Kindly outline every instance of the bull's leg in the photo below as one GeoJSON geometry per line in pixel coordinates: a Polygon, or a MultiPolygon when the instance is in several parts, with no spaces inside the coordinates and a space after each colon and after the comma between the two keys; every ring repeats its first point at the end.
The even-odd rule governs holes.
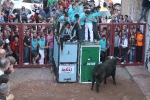
{"type": "Polygon", "coordinates": [[[115,71],[112,75],[113,83],[115,85],[116,85],[115,76],[115,71]]]}
{"type": "Polygon", "coordinates": [[[106,81],[107,77],[104,77],[104,84],[108,84],[107,83],[106,81]]]}
{"type": "Polygon", "coordinates": [[[97,78],[96,79],[96,86],[97,90],[96,90],[98,94],[99,90],[99,82],[97,78]]]}
{"type": "Polygon", "coordinates": [[[93,90],[93,88],[95,80],[94,74],[93,73],[93,78],[91,90],[93,90]]]}

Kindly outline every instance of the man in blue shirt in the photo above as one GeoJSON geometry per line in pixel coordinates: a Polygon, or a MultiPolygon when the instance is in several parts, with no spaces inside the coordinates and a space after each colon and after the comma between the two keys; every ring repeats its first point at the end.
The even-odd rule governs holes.
{"type": "Polygon", "coordinates": [[[33,64],[36,65],[36,61],[38,60],[39,56],[38,52],[37,54],[37,49],[38,43],[37,39],[34,35],[33,38],[33,39],[31,43],[31,47],[32,53],[31,51],[33,59],[33,64]]]}
{"type": "Polygon", "coordinates": [[[95,6],[92,10],[94,12],[92,14],[94,19],[93,24],[93,28],[94,40],[95,38],[98,42],[99,40],[98,29],[97,25],[98,21],[98,14],[95,6]]]}
{"type": "Polygon", "coordinates": [[[102,37],[102,39],[100,39],[101,52],[101,54],[100,61],[103,62],[105,61],[106,53],[107,48],[106,45],[106,38],[104,34],[102,37]]]}
{"type": "Polygon", "coordinates": [[[78,32],[77,37],[78,35],[79,42],[82,43],[84,41],[85,37],[85,22],[86,16],[84,11],[88,8],[86,7],[84,7],[83,12],[79,14],[77,14],[75,15],[78,20],[78,25],[77,23],[78,29],[77,27],[78,32]]]}
{"type": "Polygon", "coordinates": [[[88,41],[88,29],[90,33],[90,41],[92,44],[93,40],[93,23],[92,25],[93,19],[93,14],[92,16],[91,11],[87,10],[85,12],[86,17],[85,24],[85,41],[88,41]]]}
{"type": "Polygon", "coordinates": [[[79,9],[78,14],[81,14],[83,11],[84,7],[82,2],[81,2],[78,7],[78,11],[79,9]]]}
{"type": "Polygon", "coordinates": [[[70,9],[69,7],[68,14],[70,18],[74,16],[75,13],[76,15],[76,9],[75,4],[72,4],[72,7],[70,9]]]}
{"type": "Polygon", "coordinates": [[[62,16],[58,19],[58,22],[60,22],[59,33],[61,29],[65,22],[69,22],[70,24],[70,19],[68,15],[69,14],[66,14],[62,16]]]}

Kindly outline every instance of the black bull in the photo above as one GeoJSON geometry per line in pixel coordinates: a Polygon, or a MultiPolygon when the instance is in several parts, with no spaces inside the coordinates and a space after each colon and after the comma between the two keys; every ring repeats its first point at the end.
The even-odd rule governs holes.
{"type": "Polygon", "coordinates": [[[94,83],[96,80],[96,86],[97,90],[95,91],[99,92],[99,86],[100,84],[103,80],[104,78],[104,84],[106,84],[106,81],[107,77],[112,76],[114,86],[115,85],[116,85],[115,77],[116,71],[116,65],[117,61],[121,58],[116,58],[112,57],[114,58],[108,58],[104,63],[96,65],[93,72],[93,78],[91,90],[93,90],[94,83]]]}

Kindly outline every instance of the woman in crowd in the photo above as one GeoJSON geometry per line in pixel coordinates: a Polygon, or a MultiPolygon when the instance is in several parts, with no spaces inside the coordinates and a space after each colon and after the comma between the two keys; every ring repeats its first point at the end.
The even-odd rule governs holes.
{"type": "Polygon", "coordinates": [[[12,49],[14,56],[16,60],[16,63],[14,64],[18,64],[19,60],[19,41],[18,37],[15,37],[15,39],[12,44],[12,49]]]}
{"type": "Polygon", "coordinates": [[[49,31],[48,33],[47,40],[47,45],[49,48],[49,63],[52,64],[53,58],[53,37],[54,39],[53,31],[49,31]]]}
{"type": "Polygon", "coordinates": [[[129,44],[129,47],[128,54],[130,54],[129,58],[129,62],[132,63],[134,62],[134,57],[135,53],[136,43],[135,37],[136,36],[132,35],[131,36],[129,44]]]}
{"type": "Polygon", "coordinates": [[[23,5],[21,11],[20,9],[20,14],[22,22],[25,21],[27,24],[27,17],[28,13],[24,6],[23,5]]]}

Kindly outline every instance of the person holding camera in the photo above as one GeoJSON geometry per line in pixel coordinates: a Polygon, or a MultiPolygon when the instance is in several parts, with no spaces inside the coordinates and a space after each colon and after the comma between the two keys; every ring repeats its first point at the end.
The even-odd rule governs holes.
{"type": "Polygon", "coordinates": [[[18,64],[19,58],[19,40],[17,36],[13,39],[15,40],[12,42],[12,48],[13,54],[16,60],[16,63],[14,64],[18,64]]]}

